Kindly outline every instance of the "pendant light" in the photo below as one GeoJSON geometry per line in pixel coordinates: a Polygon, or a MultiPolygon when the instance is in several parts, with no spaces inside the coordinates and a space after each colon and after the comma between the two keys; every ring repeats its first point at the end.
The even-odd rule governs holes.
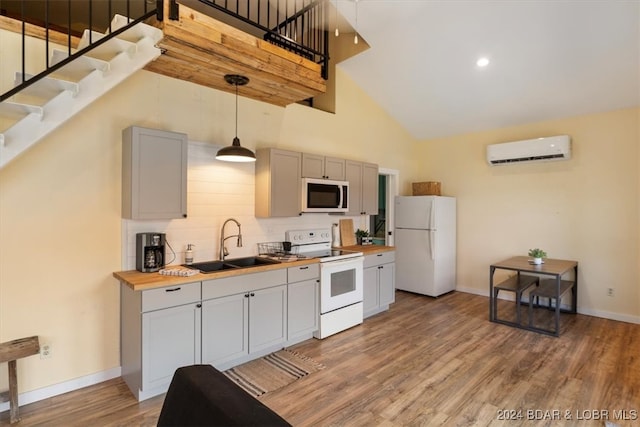
{"type": "Polygon", "coordinates": [[[246,77],[241,75],[229,74],[224,76],[225,81],[230,84],[235,85],[236,107],[235,118],[236,122],[235,135],[232,145],[223,148],[218,151],[216,157],[217,160],[233,162],[249,162],[256,161],[255,154],[250,150],[241,146],[239,138],[237,137],[238,121],[238,86],[246,85],[250,80],[246,77]]]}

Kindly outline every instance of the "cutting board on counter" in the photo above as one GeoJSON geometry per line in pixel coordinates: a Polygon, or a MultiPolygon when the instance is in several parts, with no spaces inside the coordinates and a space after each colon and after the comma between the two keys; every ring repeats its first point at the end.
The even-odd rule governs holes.
{"type": "Polygon", "coordinates": [[[355,233],[352,219],[341,219],[339,220],[341,243],[342,246],[351,246],[356,245],[355,233]]]}

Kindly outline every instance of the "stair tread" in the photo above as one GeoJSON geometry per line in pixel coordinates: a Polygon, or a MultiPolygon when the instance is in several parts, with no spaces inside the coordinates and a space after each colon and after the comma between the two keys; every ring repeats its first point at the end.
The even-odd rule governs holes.
{"type": "MultiPolygon", "coordinates": [[[[108,61],[120,54],[124,52],[131,54],[135,53],[136,48],[136,44],[126,40],[120,39],[116,37],[92,49],[86,53],[86,56],[103,60],[108,61]]],[[[84,34],[78,47],[78,50],[88,46],[88,35],[89,31],[85,30],[84,34]]],[[[95,42],[105,35],[95,32],[91,33],[100,37],[92,36],[92,42],[95,42]]]]}
{"type": "MultiPolygon", "coordinates": [[[[151,38],[155,44],[163,38],[163,34],[161,30],[155,27],[145,24],[141,25],[136,25],[126,30],[116,37],[130,42],[137,43],[144,38],[151,38]]],[[[125,26],[129,23],[129,19],[122,15],[116,14],[111,22],[111,28],[113,32],[125,26]]]]}
{"type": "Polygon", "coordinates": [[[0,112],[4,117],[13,118],[20,118],[32,113],[41,114],[43,113],[43,108],[40,106],[17,102],[5,101],[0,104],[0,112]]]}
{"type": "MultiPolygon", "coordinates": [[[[78,82],[91,73],[96,70],[101,71],[109,71],[109,62],[95,58],[84,56],[80,57],[75,59],[54,72],[50,75],[57,78],[75,82],[78,82]]],[[[62,50],[54,49],[52,53],[51,63],[55,65],[68,58],[67,52],[62,50]]]]}

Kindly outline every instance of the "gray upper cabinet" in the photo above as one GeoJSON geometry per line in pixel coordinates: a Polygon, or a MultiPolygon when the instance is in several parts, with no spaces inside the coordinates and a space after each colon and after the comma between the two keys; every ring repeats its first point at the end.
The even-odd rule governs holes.
{"type": "Polygon", "coordinates": [[[129,219],[168,219],[183,218],[187,216],[187,170],[188,140],[186,134],[132,126],[123,130],[122,135],[123,146],[122,157],[123,162],[122,171],[122,217],[129,219]]]}
{"type": "Polygon", "coordinates": [[[346,160],[346,179],[349,183],[349,208],[348,215],[358,215],[360,214],[373,215],[378,215],[378,165],[376,164],[346,160]]]}
{"type": "Polygon", "coordinates": [[[258,149],[256,153],[255,180],[255,217],[286,217],[299,216],[301,209],[301,153],[271,148],[258,149]]]}
{"type": "Polygon", "coordinates": [[[345,180],[345,160],[343,159],[312,154],[304,153],[302,155],[302,177],[309,178],[313,178],[337,180],[345,180]]]}

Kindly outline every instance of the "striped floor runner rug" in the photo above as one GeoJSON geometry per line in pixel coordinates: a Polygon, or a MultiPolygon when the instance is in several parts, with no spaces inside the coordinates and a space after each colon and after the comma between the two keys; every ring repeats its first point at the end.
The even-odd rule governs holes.
{"type": "Polygon", "coordinates": [[[324,369],[323,365],[306,356],[290,350],[281,350],[266,356],[229,369],[223,372],[228,377],[251,395],[257,397],[269,392],[279,389],[299,379],[319,370],[324,369]]]}

